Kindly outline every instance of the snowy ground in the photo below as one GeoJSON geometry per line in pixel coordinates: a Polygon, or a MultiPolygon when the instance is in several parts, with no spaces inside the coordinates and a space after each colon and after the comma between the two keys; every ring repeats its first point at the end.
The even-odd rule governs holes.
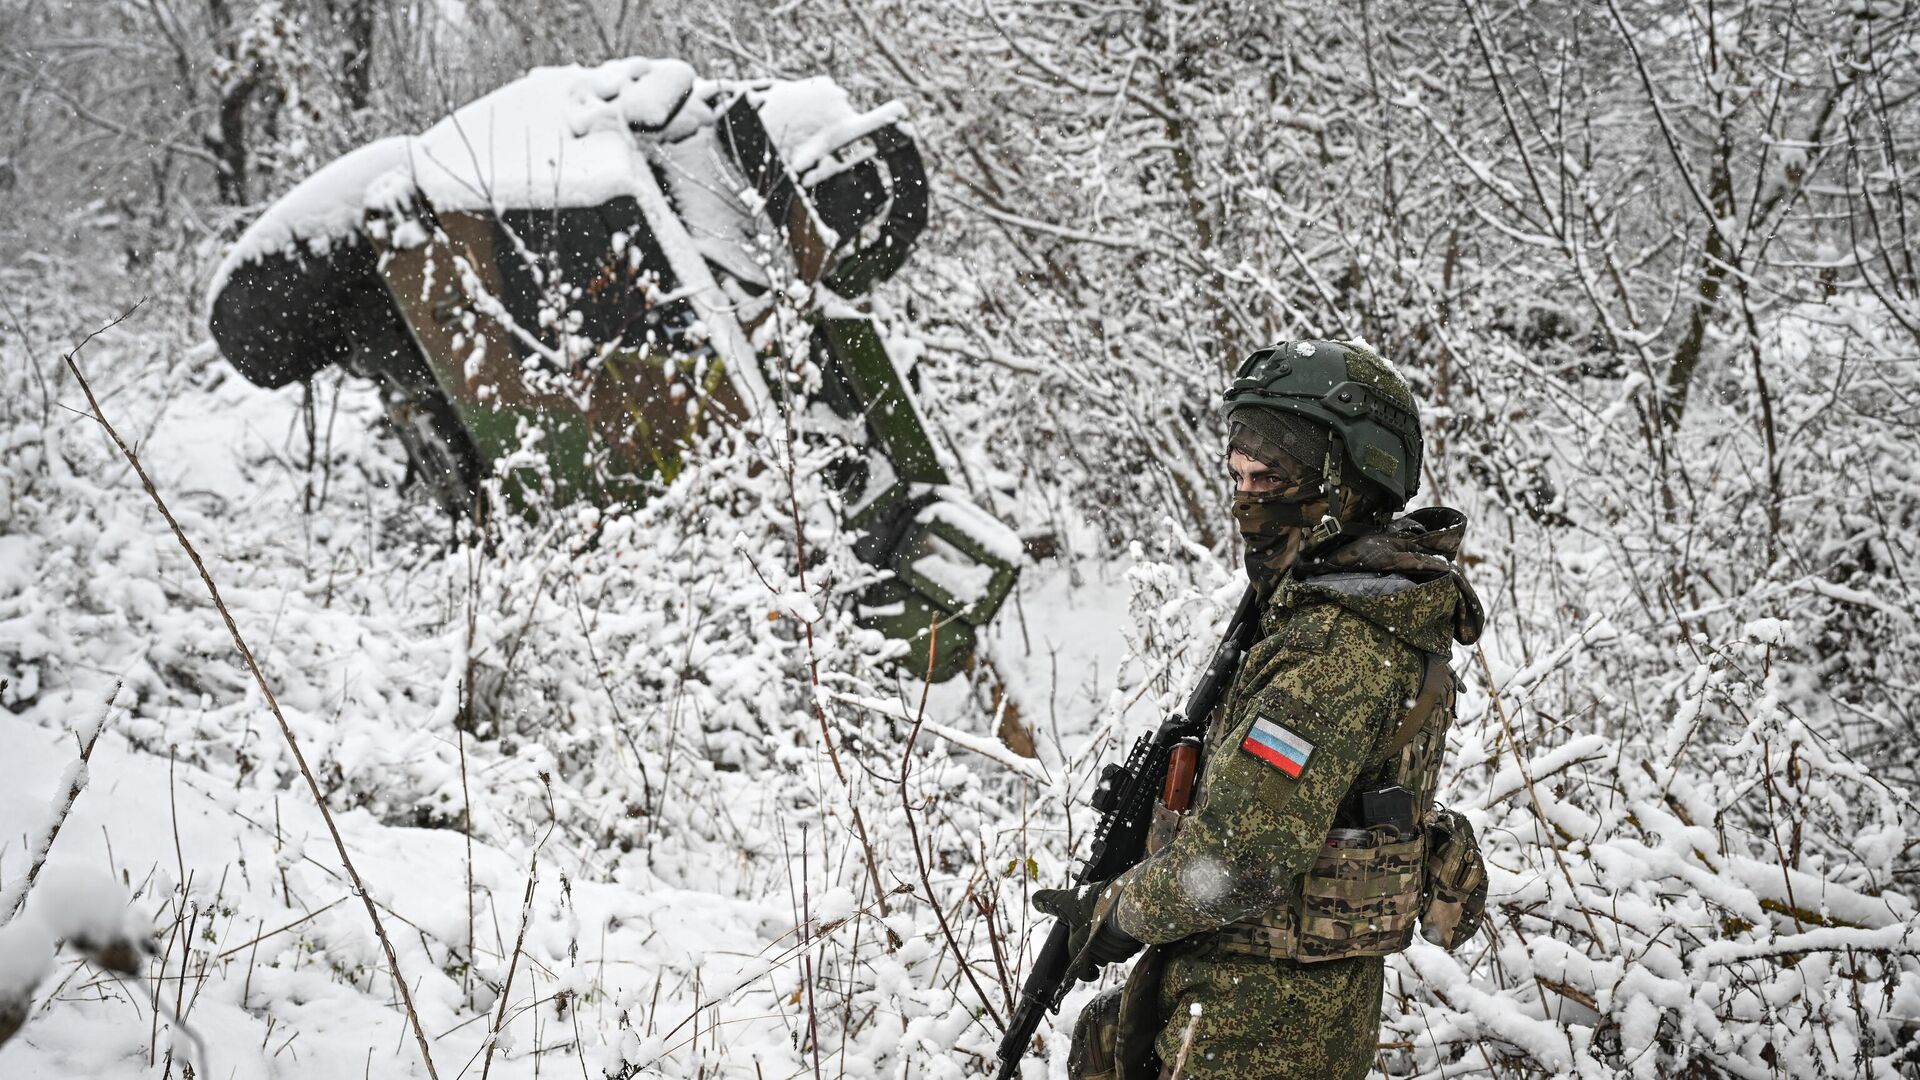
{"type": "MultiPolygon", "coordinates": [[[[363,879],[384,914],[441,1076],[479,1072],[490,1028],[502,1030],[491,1069],[500,1075],[591,1074],[622,1062],[674,1073],[789,1076],[808,1068],[800,1034],[808,1023],[794,928],[815,928],[821,947],[858,954],[874,987],[911,999],[918,989],[907,969],[932,952],[916,916],[896,912],[882,924],[855,915],[875,911],[857,843],[789,805],[783,781],[712,767],[726,752],[672,765],[673,749],[694,747],[658,725],[590,752],[613,772],[636,750],[654,766],[660,801],[684,800],[638,830],[620,828],[629,808],[594,769],[570,775],[540,738],[541,708],[609,712],[609,696],[575,686],[545,686],[514,698],[530,716],[526,739],[470,739],[451,720],[467,634],[466,607],[457,601],[471,558],[439,544],[437,519],[391,485],[401,467],[373,443],[369,395],[348,384],[331,424],[334,471],[309,495],[298,391],[266,393],[246,385],[200,351],[176,365],[157,355],[144,367],[108,342],[89,360],[109,416],[128,433],[215,577],[335,801],[341,831],[363,879]],[[892,932],[906,943],[894,956],[873,953],[874,935],[892,932]],[[524,943],[514,959],[531,867],[535,879],[524,943]],[[474,810],[471,849],[461,827],[464,782],[474,810]],[[497,990],[514,973],[503,1020],[497,990]]],[[[42,440],[16,438],[9,455],[10,493],[45,512],[19,512],[0,541],[0,639],[10,660],[7,715],[0,715],[0,882],[21,873],[77,748],[67,728],[93,720],[117,680],[126,680],[43,880],[107,870],[122,883],[134,917],[157,928],[159,951],[143,979],[118,979],[91,969],[70,949],[20,1037],[0,1051],[7,1077],[151,1076],[193,1049],[179,1038],[185,1025],[205,1044],[199,1076],[304,1077],[425,1074],[360,903],[344,880],[319,816],[186,560],[128,471],[89,420],[56,408],[42,440]]],[[[1053,564],[1030,569],[989,646],[1015,701],[1042,737],[1042,764],[1025,767],[1068,783],[1055,742],[1080,743],[1114,694],[1129,586],[1116,571],[1053,564]]],[[[935,729],[992,735],[993,717],[958,685],[935,688],[921,739],[936,746],[935,729]]],[[[547,600],[556,635],[576,635],[564,557],[548,557],[547,600]]],[[[963,1011],[923,1035],[943,1050],[970,1024],[963,1011]]],[[[480,635],[494,627],[527,632],[524,612],[482,612],[480,635]]],[[[1009,782],[997,761],[957,750],[951,762],[1009,782]]],[[[1138,694],[1119,712],[1137,726],[1151,721],[1138,694]]],[[[509,568],[505,604],[526,603],[509,568]]],[[[320,409],[333,414],[335,385],[323,382],[320,409]]],[[[58,398],[84,404],[66,381],[58,398]]]]}

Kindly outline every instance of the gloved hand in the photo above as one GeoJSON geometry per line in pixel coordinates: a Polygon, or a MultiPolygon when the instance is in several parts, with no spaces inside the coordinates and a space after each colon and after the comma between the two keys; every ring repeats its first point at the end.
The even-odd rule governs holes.
{"type": "Polygon", "coordinates": [[[1122,931],[1108,917],[1118,893],[1117,882],[1099,882],[1073,888],[1036,890],[1031,897],[1032,906],[1065,922],[1069,928],[1069,956],[1080,962],[1076,974],[1083,980],[1092,980],[1102,966],[1123,961],[1143,948],[1143,943],[1122,931]]]}

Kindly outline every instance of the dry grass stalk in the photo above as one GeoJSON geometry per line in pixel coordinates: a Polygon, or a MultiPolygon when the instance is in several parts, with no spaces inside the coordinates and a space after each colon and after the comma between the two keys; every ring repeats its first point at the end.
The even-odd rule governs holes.
{"type": "Polygon", "coordinates": [[[205,563],[166,504],[134,451],[105,416],[91,387],[77,364],[77,354],[93,338],[130,317],[144,300],[89,335],[62,357],[86,397],[92,419],[99,424],[138,476],[144,488],[195,567],[274,718],[327,827],[344,870],[363,905],[388,962],[391,975],[430,1078],[439,1080],[429,1045],[390,940],[374,902],[357,871],[322,792],[278,701],[225,603],[205,563]]]}
{"type": "Polygon", "coordinates": [[[533,903],[538,877],[538,850],[536,849],[531,862],[524,896],[520,922],[507,973],[501,990],[495,1018],[487,1040],[481,1078],[486,1080],[497,1046],[500,1033],[505,1023],[513,983],[519,960],[523,951],[526,933],[532,916],[533,903]]]}
{"type": "Polygon", "coordinates": [[[802,824],[801,920],[799,930],[803,985],[806,992],[808,1041],[815,1080],[822,1080],[819,1046],[818,1011],[816,1004],[814,970],[812,964],[813,929],[810,911],[810,875],[809,856],[810,840],[806,826],[802,824]]]}
{"type": "Polygon", "coordinates": [[[465,871],[467,926],[466,945],[466,962],[462,977],[462,987],[470,1008],[472,988],[471,982],[473,965],[475,960],[475,896],[473,872],[472,815],[464,737],[465,731],[456,728],[463,802],[462,829],[465,845],[465,871]]]}
{"type": "MultiPolygon", "coordinates": [[[[866,868],[882,915],[887,914],[886,899],[888,891],[880,880],[877,860],[859,805],[841,761],[821,696],[823,689],[820,679],[818,653],[811,619],[800,619],[806,649],[811,703],[833,771],[847,798],[847,804],[857,837],[866,859],[866,868]]],[[[785,428],[785,458],[781,467],[786,480],[795,547],[795,576],[801,592],[808,591],[806,572],[808,554],[802,516],[799,505],[794,452],[796,437],[788,398],[782,411],[785,428]]],[[[897,947],[893,933],[889,931],[889,947],[897,947]]],[[[776,308],[775,317],[780,320],[783,314],[776,308]]]]}
{"type": "MultiPolygon", "coordinates": [[[[914,816],[908,786],[913,752],[925,719],[925,712],[936,662],[938,619],[930,624],[927,669],[916,717],[902,754],[898,786],[898,792],[922,888],[935,915],[944,940],[955,959],[960,971],[974,991],[982,1006],[998,1027],[1004,1031],[1006,1024],[979,982],[954,936],[948,919],[931,884],[930,873],[914,816]]],[[[1003,994],[1009,989],[1003,985],[1003,994]]]]}

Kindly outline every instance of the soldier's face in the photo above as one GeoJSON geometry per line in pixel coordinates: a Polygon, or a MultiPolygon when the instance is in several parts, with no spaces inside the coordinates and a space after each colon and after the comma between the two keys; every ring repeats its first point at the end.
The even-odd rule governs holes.
{"type": "Polygon", "coordinates": [[[1267,464],[1235,448],[1228,454],[1228,470],[1234,485],[1234,513],[1243,537],[1247,570],[1255,585],[1271,585],[1296,562],[1305,545],[1309,524],[1318,520],[1326,511],[1326,501],[1317,476],[1310,476],[1305,467],[1285,459],[1279,464],[1267,464]]]}
{"type": "Polygon", "coordinates": [[[1266,464],[1235,448],[1228,453],[1228,467],[1236,494],[1267,494],[1279,491],[1297,483],[1304,478],[1304,471],[1296,466],[1266,464]]]}

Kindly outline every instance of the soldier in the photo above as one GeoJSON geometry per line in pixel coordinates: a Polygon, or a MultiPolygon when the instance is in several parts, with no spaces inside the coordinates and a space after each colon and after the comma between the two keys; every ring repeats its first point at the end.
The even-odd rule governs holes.
{"type": "Polygon", "coordinates": [[[1068,1071],[1077,1078],[1169,1076],[1209,1078],[1360,1078],[1375,1059],[1386,954],[1407,948],[1418,918],[1428,939],[1454,949],[1478,929],[1486,878],[1469,826],[1432,802],[1452,709],[1451,641],[1474,642],[1482,626],[1480,606],[1455,565],[1465,521],[1457,511],[1435,507],[1392,518],[1416,490],[1422,449],[1415,398],[1383,359],[1361,343],[1300,340],[1248,356],[1225,397],[1234,516],[1245,543],[1247,571],[1262,603],[1259,632],[1204,738],[1198,797],[1171,840],[1112,882],[1035,893],[1034,905],[1069,922],[1072,954],[1111,964],[1151,945],[1126,984],[1089,1003],[1075,1028],[1068,1071]]]}

